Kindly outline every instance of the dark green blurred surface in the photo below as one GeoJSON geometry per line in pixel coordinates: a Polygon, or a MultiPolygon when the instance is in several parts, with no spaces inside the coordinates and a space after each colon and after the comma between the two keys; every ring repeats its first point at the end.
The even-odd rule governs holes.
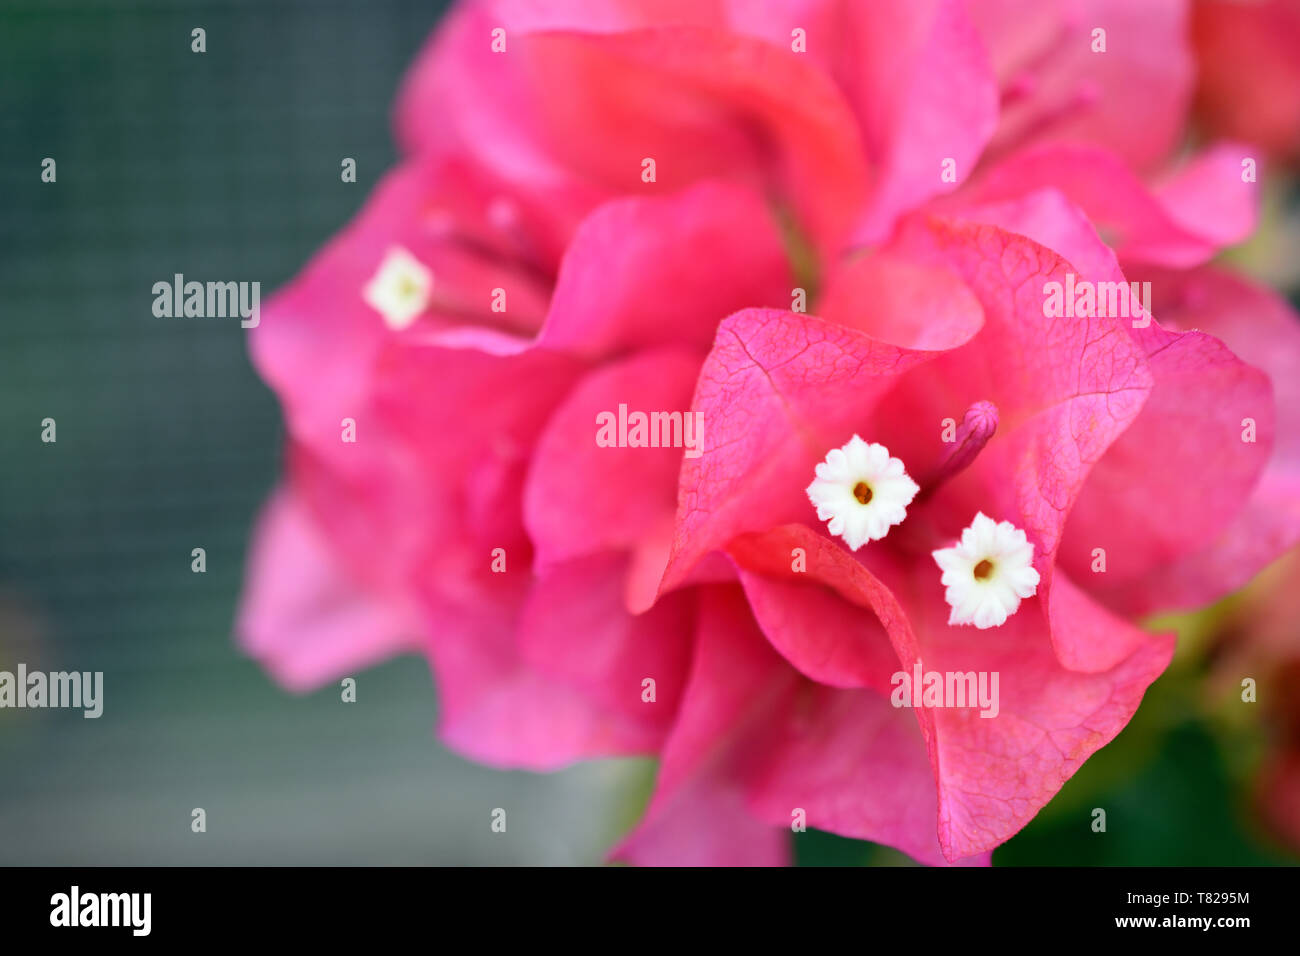
{"type": "MultiPolygon", "coordinates": [[[[592,862],[614,836],[604,805],[627,792],[628,768],[608,763],[553,776],[498,773],[452,758],[431,739],[435,702],[424,661],[406,658],[361,675],[358,704],[343,705],[334,688],[300,699],[281,692],[234,648],[229,634],[249,526],[277,471],[280,430],[274,400],[250,369],[238,321],[158,319],[151,315],[152,284],[178,272],[200,280],[261,281],[264,296],[291,275],[355,211],[393,156],[387,116],[399,76],[437,18],[441,4],[385,1],[211,2],[0,3],[0,666],[105,671],[105,716],[95,722],[67,712],[0,712],[0,863],[592,862]],[[493,837],[486,821],[496,805],[510,810],[509,838],[493,837]],[[358,183],[341,184],[338,165],[345,155],[358,160],[358,183]],[[190,834],[190,808],[208,812],[208,834],[190,834]],[[58,444],[40,443],[40,421],[57,419],[58,444]],[[39,182],[45,155],[58,160],[58,183],[39,182]],[[207,574],[189,571],[193,547],[207,548],[207,574]],[[207,30],[207,53],[190,52],[190,29],[207,30]]],[[[1246,829],[1239,791],[1179,687],[1159,690],[1118,742],[1089,763],[1045,812],[997,854],[997,863],[1247,863],[1284,860],[1246,829]],[[1089,831],[1092,806],[1108,809],[1108,834],[1089,831]]],[[[795,842],[800,863],[822,865],[906,862],[893,851],[812,831],[795,842]]]]}

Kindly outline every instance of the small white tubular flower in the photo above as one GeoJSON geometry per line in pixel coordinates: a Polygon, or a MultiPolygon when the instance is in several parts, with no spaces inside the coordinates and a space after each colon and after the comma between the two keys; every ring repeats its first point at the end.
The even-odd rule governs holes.
{"type": "Polygon", "coordinates": [[[885,538],[891,526],[901,523],[906,516],[906,508],[921,489],[907,474],[902,461],[891,457],[884,445],[866,442],[855,434],[845,446],[831,450],[815,468],[816,479],[805,489],[820,518],[827,521],[831,533],[842,537],[853,551],[870,541],[885,538]]]}
{"type": "Polygon", "coordinates": [[[382,315],[389,328],[398,331],[409,327],[428,306],[433,285],[433,274],[428,268],[403,247],[395,246],[389,249],[376,272],[363,291],[363,297],[368,304],[382,315]]]}
{"type": "Polygon", "coordinates": [[[1041,577],[1032,565],[1034,548],[1024,532],[1007,521],[997,522],[978,512],[971,525],[964,530],[958,544],[950,548],[936,550],[931,553],[942,572],[941,583],[946,586],[945,599],[951,608],[948,625],[973,625],[980,630],[1000,626],[1018,610],[1021,600],[1035,595],[1041,577]]]}

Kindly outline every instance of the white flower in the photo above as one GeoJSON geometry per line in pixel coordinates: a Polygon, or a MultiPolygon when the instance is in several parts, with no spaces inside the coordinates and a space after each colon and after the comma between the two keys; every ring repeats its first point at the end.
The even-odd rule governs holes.
{"type": "Polygon", "coordinates": [[[364,300],[382,315],[387,325],[396,332],[411,325],[428,306],[433,285],[433,273],[403,247],[395,246],[389,249],[376,272],[363,291],[364,300]]]}
{"type": "Polygon", "coordinates": [[[1041,577],[1032,565],[1034,550],[1025,533],[1007,521],[997,522],[978,512],[971,525],[964,530],[958,544],[953,547],[932,551],[933,557],[942,571],[941,583],[946,586],[945,599],[951,608],[948,622],[951,626],[972,624],[979,629],[1001,626],[1019,607],[1021,600],[1035,595],[1041,577]]]}
{"type": "Polygon", "coordinates": [[[827,521],[830,533],[841,536],[854,551],[869,541],[885,538],[891,526],[901,523],[906,516],[906,508],[921,489],[908,475],[901,460],[891,457],[883,445],[865,442],[855,434],[845,446],[831,450],[815,468],[816,479],[805,489],[820,518],[827,521]]]}

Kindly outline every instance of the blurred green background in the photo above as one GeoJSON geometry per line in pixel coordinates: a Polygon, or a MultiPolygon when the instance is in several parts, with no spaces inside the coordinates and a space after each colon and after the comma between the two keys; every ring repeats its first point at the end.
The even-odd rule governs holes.
{"type": "MultiPolygon", "coordinates": [[[[0,669],[104,671],[104,717],[85,721],[79,711],[0,710],[0,864],[584,863],[597,861],[646,794],[645,763],[609,761],[550,775],[496,772],[447,753],[431,736],[436,706],[425,661],[409,656],[360,675],[357,704],[343,704],[333,687],[302,698],[286,694],[238,652],[230,635],[248,531],[279,467],[280,427],[276,402],[250,369],[238,321],[157,319],[151,313],[153,283],[183,272],[187,278],[260,281],[267,296],[353,214],[393,157],[388,113],[400,77],[445,4],[404,0],[0,1],[0,638],[0,669]],[[508,808],[508,834],[491,834],[488,817],[494,807],[508,808]],[[357,159],[358,182],[340,182],[341,158],[357,159]],[[57,183],[40,182],[42,158],[57,159],[57,183]],[[57,420],[57,444],[40,442],[41,420],[57,420]],[[207,550],[206,574],[189,569],[194,547],[207,550]],[[206,29],[206,54],[190,52],[194,27],[206,29]],[[190,832],[194,807],[207,812],[207,833],[190,832]]],[[[1129,730],[1085,767],[1043,813],[994,857],[998,864],[1135,864],[1295,862],[1254,828],[1245,795],[1252,761],[1224,759],[1251,749],[1216,722],[1200,688],[1203,665],[1193,646],[1158,683],[1129,730]],[[1090,831],[1092,807],[1108,809],[1107,833],[1090,831]]],[[[797,860],[806,865],[905,863],[894,851],[813,831],[796,839],[797,860]]]]}

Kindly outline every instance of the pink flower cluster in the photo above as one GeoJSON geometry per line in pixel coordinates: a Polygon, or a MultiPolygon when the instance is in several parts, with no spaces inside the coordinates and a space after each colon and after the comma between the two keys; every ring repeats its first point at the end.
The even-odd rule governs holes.
{"type": "Polygon", "coordinates": [[[406,649],[427,652],[437,682],[442,740],[465,756],[496,765],[546,769],[601,755],[646,754],[660,759],[656,790],[641,822],[614,852],[634,863],[779,863],[788,857],[792,821],[893,846],[926,863],[981,863],[1043,807],[1084,761],[1121,731],[1170,659],[1174,640],[1133,623],[1152,610],[1197,607],[1237,588],[1300,536],[1300,326],[1281,299],[1206,262],[1254,231],[1256,187],[1245,148],[1225,142],[1180,154],[1195,74],[1182,1],[1087,0],[1065,11],[1034,0],[660,0],[481,1],[458,5],[410,72],[395,113],[403,156],[352,223],[266,309],[252,337],[253,360],[282,403],[288,434],[286,478],[260,521],[238,628],[245,646],[286,686],[305,689],[406,649]],[[996,716],[963,706],[899,706],[898,674],[997,675],[996,716]],[[700,444],[596,440],[600,421],[620,409],[698,417],[700,444]],[[1000,613],[977,613],[986,538],[1020,565],[1000,613]],[[1048,288],[1099,289],[1093,305],[1059,315],[1048,288]],[[895,469],[858,482],[851,467],[895,469]],[[853,547],[832,528],[861,527],[853,547]]]}

